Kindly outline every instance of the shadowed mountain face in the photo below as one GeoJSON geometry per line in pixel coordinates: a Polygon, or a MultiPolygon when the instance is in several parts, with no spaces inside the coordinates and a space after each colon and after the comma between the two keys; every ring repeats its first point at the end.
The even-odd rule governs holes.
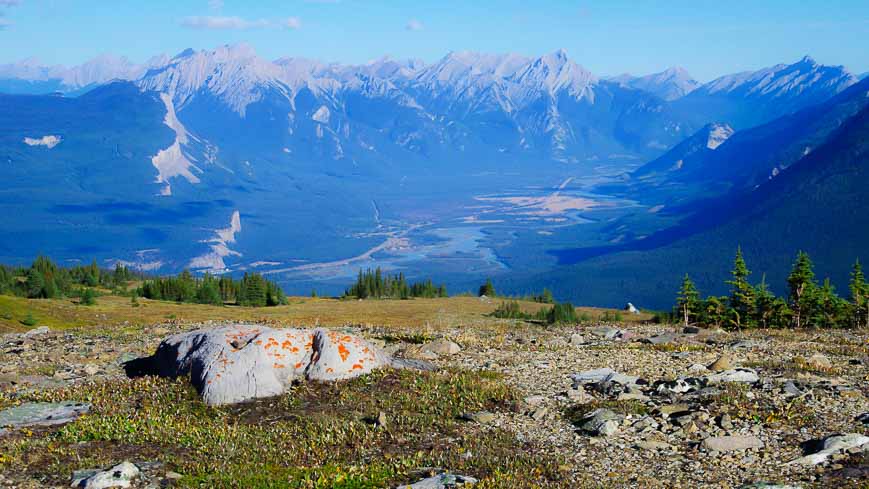
{"type": "MultiPolygon", "coordinates": [[[[479,277],[513,272],[528,278],[553,264],[549,249],[574,249],[581,243],[632,245],[702,209],[702,200],[751,189],[767,181],[821,144],[861,107],[855,77],[840,67],[824,67],[808,59],[755,72],[727,76],[701,86],[680,68],[648,76],[599,79],[560,51],[540,57],[453,52],[433,64],[384,58],[365,65],[345,66],[295,58],[268,61],[244,45],[155,57],[140,66],[121,58],[101,57],[76,68],[43,67],[32,61],[0,66],[0,90],[18,95],[0,95],[0,158],[6,187],[0,197],[1,224],[16,237],[0,241],[0,260],[22,263],[41,251],[61,259],[97,259],[168,272],[190,266],[201,271],[269,270],[286,284],[338,280],[350,269],[383,262],[419,275],[447,269],[475,283],[479,277]],[[644,231],[626,234],[618,229],[622,218],[644,231]],[[589,195],[600,181],[609,182],[607,195],[589,195]],[[613,183],[612,174],[631,175],[613,183]]],[[[588,256],[615,251],[598,245],[588,256]]],[[[569,251],[560,259],[576,261],[569,251]]]]}

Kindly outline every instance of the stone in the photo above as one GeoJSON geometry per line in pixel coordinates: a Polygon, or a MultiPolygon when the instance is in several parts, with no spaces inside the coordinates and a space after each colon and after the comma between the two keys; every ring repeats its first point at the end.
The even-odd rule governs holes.
{"type": "Polygon", "coordinates": [[[46,326],[41,326],[36,328],[27,331],[22,335],[26,338],[30,338],[46,334],[51,330],[46,326]]]}
{"type": "Polygon", "coordinates": [[[453,474],[440,474],[419,481],[409,485],[398,486],[397,489],[448,489],[466,487],[476,483],[478,480],[472,477],[453,474]]]}
{"type": "Polygon", "coordinates": [[[702,445],[707,451],[726,452],[737,451],[750,449],[754,449],[763,447],[763,443],[759,438],[752,436],[738,435],[732,436],[721,436],[709,437],[703,440],[702,445]]]}
{"type": "Polygon", "coordinates": [[[807,359],[807,362],[810,366],[821,369],[827,369],[832,368],[832,362],[827,356],[820,353],[816,353],[811,356],[807,359]]]}
{"type": "Polygon", "coordinates": [[[628,302],[625,307],[624,310],[629,313],[632,314],[636,314],[636,315],[640,314],[640,310],[633,305],[632,303],[628,302]]]}
{"type": "Polygon", "coordinates": [[[701,330],[700,329],[699,327],[693,326],[685,326],[683,329],[683,334],[691,334],[689,335],[699,334],[701,330]]]}
{"type": "Polygon", "coordinates": [[[23,404],[0,411],[0,427],[5,427],[46,426],[64,424],[74,420],[90,411],[90,404],[76,402],[44,403],[31,402],[23,404]]]}
{"type": "Polygon", "coordinates": [[[592,398],[585,390],[583,386],[579,385],[574,388],[568,389],[566,393],[567,398],[572,401],[580,404],[590,402],[592,398]]]}
{"type": "Polygon", "coordinates": [[[216,405],[236,403],[256,398],[276,396],[285,392],[295,380],[329,381],[352,378],[392,364],[392,360],[371,344],[359,337],[323,329],[273,329],[265,326],[236,324],[228,326],[173,335],[163,340],[151,360],[154,369],[160,376],[175,377],[190,375],[191,381],[208,405],[216,405]]]}
{"type": "Polygon", "coordinates": [[[611,327],[606,326],[602,326],[594,329],[590,332],[594,335],[608,339],[617,339],[623,337],[623,331],[619,329],[611,327]]]}
{"type": "Polygon", "coordinates": [[[733,429],[732,419],[730,415],[725,413],[718,417],[718,425],[721,429],[728,430],[733,429]]]}
{"type": "Polygon", "coordinates": [[[440,356],[441,355],[445,356],[454,355],[461,351],[461,347],[456,343],[446,339],[439,340],[433,341],[425,344],[420,347],[420,352],[430,352],[440,356]]]}
{"type": "Polygon", "coordinates": [[[721,372],[732,368],[732,359],[729,354],[722,355],[706,368],[711,371],[716,372],[721,372]]]}
{"type": "Polygon", "coordinates": [[[609,368],[603,368],[580,372],[570,375],[573,381],[575,386],[594,383],[609,382],[615,382],[624,386],[635,385],[640,379],[637,377],[619,373],[609,368]]]}
{"type": "Polygon", "coordinates": [[[826,462],[832,455],[846,451],[851,451],[857,448],[856,452],[869,450],[869,437],[856,433],[851,433],[842,435],[832,435],[824,438],[817,451],[789,462],[789,464],[808,465],[817,465],[826,462]]]}
{"type": "Polygon", "coordinates": [[[545,396],[540,395],[537,395],[533,396],[529,396],[524,399],[525,404],[529,406],[536,406],[544,402],[546,398],[545,396]]]}
{"type": "Polygon", "coordinates": [[[532,410],[529,414],[530,417],[536,421],[542,420],[549,413],[548,409],[544,406],[540,406],[532,410]]]}
{"type": "Polygon", "coordinates": [[[461,418],[467,421],[475,422],[481,424],[487,424],[493,422],[496,418],[495,414],[491,412],[487,411],[481,411],[477,412],[464,413],[461,418]]]}
{"type": "Polygon", "coordinates": [[[739,489],[801,489],[800,486],[793,485],[787,484],[780,484],[764,482],[754,482],[756,483],[747,484],[740,486],[739,485],[739,489]]]}
{"type": "Polygon", "coordinates": [[[570,336],[569,343],[572,346],[579,346],[584,345],[585,341],[584,337],[580,334],[579,333],[575,333],[570,336]]]}
{"type": "Polygon", "coordinates": [[[165,478],[169,480],[177,480],[183,478],[183,475],[179,473],[172,471],[167,471],[165,474],[165,478]]]}
{"type": "Polygon", "coordinates": [[[673,447],[669,444],[664,442],[651,440],[645,440],[636,443],[635,446],[638,448],[649,451],[669,450],[673,447]]]}
{"type": "Polygon", "coordinates": [[[727,382],[750,383],[755,383],[759,381],[759,377],[754,370],[746,368],[737,368],[733,369],[725,370],[718,373],[712,374],[705,377],[707,384],[714,384],[727,382]]]}
{"type": "Polygon", "coordinates": [[[139,468],[135,465],[129,462],[124,462],[104,471],[77,471],[74,475],[71,487],[86,489],[99,489],[119,487],[123,488],[127,488],[131,486],[131,481],[140,474],[139,468]]]}
{"type": "Polygon", "coordinates": [[[792,380],[788,380],[782,387],[782,391],[786,396],[790,397],[794,397],[802,395],[803,393],[796,385],[792,380]]]}
{"type": "Polygon", "coordinates": [[[88,364],[84,366],[83,371],[86,375],[91,376],[96,375],[100,370],[98,366],[93,364],[88,364]]]}
{"type": "Polygon", "coordinates": [[[704,373],[708,372],[708,370],[706,366],[701,364],[693,364],[687,369],[691,373],[704,373]]]}
{"type": "Polygon", "coordinates": [[[675,333],[669,332],[662,333],[640,340],[642,342],[654,345],[661,345],[674,343],[681,339],[681,336],[675,333]]]}
{"type": "Polygon", "coordinates": [[[685,413],[690,412],[690,405],[683,403],[663,405],[658,408],[658,412],[660,413],[662,417],[668,417],[674,414],[685,413]]]}
{"type": "Polygon", "coordinates": [[[580,429],[590,434],[600,436],[611,436],[617,432],[622,421],[623,417],[609,409],[600,408],[585,414],[580,420],[579,425],[580,429]]]}
{"type": "Polygon", "coordinates": [[[865,413],[863,413],[859,415],[855,418],[856,420],[857,421],[865,425],[869,425],[869,412],[865,413]]]}

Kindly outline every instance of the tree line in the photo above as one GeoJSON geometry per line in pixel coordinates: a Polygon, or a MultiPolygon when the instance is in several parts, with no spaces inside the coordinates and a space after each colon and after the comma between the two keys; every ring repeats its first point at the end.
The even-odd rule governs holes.
{"type": "Polygon", "coordinates": [[[702,299],[698,290],[688,274],[684,276],[675,304],[674,314],[684,325],[693,324],[740,329],[757,327],[768,328],[810,328],[869,327],[869,289],[859,260],[855,262],[850,277],[848,300],[839,297],[829,279],[819,283],[815,276],[813,264],[807,252],[799,252],[787,280],[787,297],[778,297],[769,289],[764,276],[759,284],[753,285],[749,278],[751,273],[743,257],[741,249],[737,249],[730,280],[725,283],[731,287],[729,296],[712,296],[702,299]]]}
{"type": "Polygon", "coordinates": [[[164,277],[147,280],[135,291],[136,295],[150,299],[203,304],[220,305],[231,303],[242,306],[255,307],[278,306],[286,303],[286,297],[282,289],[274,282],[268,280],[258,273],[245,273],[241,280],[235,280],[229,276],[216,277],[207,273],[202,277],[196,277],[187,270],[174,277],[164,277]]]}
{"type": "Polygon", "coordinates": [[[527,313],[522,311],[517,300],[509,300],[500,303],[498,307],[491,314],[493,317],[505,319],[515,319],[543,321],[549,324],[564,323],[575,323],[579,322],[574,306],[570,303],[554,303],[552,307],[539,309],[536,313],[527,313]]]}
{"type": "Polygon", "coordinates": [[[344,297],[351,297],[359,299],[399,299],[448,297],[446,286],[442,284],[437,286],[429,279],[421,282],[409,283],[402,272],[392,275],[384,274],[378,266],[376,269],[359,270],[356,282],[344,291],[344,297]]]}
{"type": "Polygon", "coordinates": [[[90,265],[67,267],[59,266],[47,257],[39,255],[29,267],[15,267],[0,265],[0,294],[13,295],[30,298],[45,299],[86,296],[88,302],[92,302],[94,293],[92,288],[97,287],[114,290],[124,289],[129,281],[144,278],[143,274],[120,264],[116,265],[114,269],[101,269],[94,260],[90,265]]]}

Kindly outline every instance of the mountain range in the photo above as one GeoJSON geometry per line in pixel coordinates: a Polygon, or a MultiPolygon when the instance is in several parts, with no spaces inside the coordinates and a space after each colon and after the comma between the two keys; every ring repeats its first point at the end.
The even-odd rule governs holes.
{"type": "MultiPolygon", "coordinates": [[[[525,246],[517,231],[534,226],[536,243],[553,248],[562,268],[584,266],[565,244],[577,229],[600,229],[600,239],[623,239],[613,223],[632,220],[649,229],[636,243],[690,219],[712,202],[763,187],[839,134],[840,127],[863,110],[858,96],[865,83],[842,67],[820,65],[810,58],[699,83],[680,67],[647,76],[599,77],[569,58],[564,50],[537,57],[460,52],[450,53],[434,63],[383,58],[361,65],[330,64],[302,58],[262,59],[246,44],[154,57],[140,65],[119,57],[102,56],[77,67],[42,66],[32,59],[0,67],[0,155],[6,187],[0,194],[1,223],[17,237],[0,242],[0,260],[24,262],[40,251],[65,260],[87,256],[166,272],[188,267],[219,272],[252,269],[305,270],[304,287],[318,281],[308,270],[357,264],[386,253],[414,256],[415,250],[436,248],[457,218],[480,228],[474,246],[495,250],[488,262],[521,276],[534,277],[551,262],[506,251],[511,246],[525,246]],[[583,218],[572,214],[589,190],[615,200],[628,199],[656,212],[635,212],[633,207],[607,203],[583,218]],[[527,201],[544,211],[485,218],[527,201]],[[611,224],[566,229],[564,219],[611,224]],[[525,196],[559,184],[547,198],[525,196]],[[411,238],[408,231],[427,228],[424,238],[411,238]]],[[[453,264],[467,258],[469,251],[450,251],[453,264]]],[[[398,265],[418,274],[430,272],[423,265],[398,265]]],[[[625,253],[619,248],[580,255],[625,253]]],[[[567,297],[578,289],[560,287],[567,297]]],[[[596,302],[613,302],[614,293],[596,302]]]]}

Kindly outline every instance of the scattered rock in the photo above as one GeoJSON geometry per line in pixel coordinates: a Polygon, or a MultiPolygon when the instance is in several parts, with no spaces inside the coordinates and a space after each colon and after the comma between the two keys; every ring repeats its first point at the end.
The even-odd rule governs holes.
{"type": "Polygon", "coordinates": [[[446,339],[441,339],[424,344],[420,348],[420,352],[430,352],[439,355],[447,356],[456,354],[461,351],[461,347],[456,343],[446,339]]]}
{"type": "Polygon", "coordinates": [[[183,475],[179,473],[173,471],[169,471],[165,473],[165,478],[169,480],[178,480],[184,477],[183,476],[183,475]]]}
{"type": "Polygon", "coordinates": [[[46,326],[41,326],[36,328],[27,331],[22,335],[26,338],[30,338],[46,334],[51,330],[46,326]]]}
{"type": "Polygon", "coordinates": [[[702,445],[707,451],[727,452],[759,448],[763,447],[763,443],[759,438],[752,436],[738,435],[732,436],[721,436],[709,437],[703,440],[702,445]]]}
{"type": "Polygon", "coordinates": [[[816,353],[811,356],[806,360],[807,364],[815,368],[824,369],[828,369],[832,367],[832,362],[827,356],[820,353],[816,353]]]}
{"type": "Polygon", "coordinates": [[[321,329],[274,329],[262,326],[238,324],[219,328],[195,331],[171,336],[161,342],[152,360],[158,374],[171,377],[190,375],[192,382],[208,405],[217,405],[241,402],[255,398],[276,396],[286,391],[296,379],[327,381],[351,378],[391,364],[391,360],[370,343],[358,337],[321,329]]]}
{"type": "Polygon", "coordinates": [[[600,408],[585,414],[578,422],[580,429],[589,434],[600,436],[610,436],[616,433],[623,417],[609,409],[600,408]]]}
{"type": "Polygon", "coordinates": [[[601,326],[590,331],[596,336],[602,337],[608,339],[618,339],[624,336],[624,332],[621,330],[616,328],[605,326],[601,326]]]}
{"type": "Polygon", "coordinates": [[[579,333],[575,333],[571,335],[569,340],[569,344],[573,346],[578,346],[582,345],[586,342],[585,341],[584,337],[580,334],[579,333]]]}
{"type": "Polygon", "coordinates": [[[707,367],[710,371],[716,372],[720,372],[728,370],[733,367],[732,362],[731,356],[727,354],[720,355],[720,357],[707,367]]]}
{"type": "Polygon", "coordinates": [[[642,342],[654,345],[658,345],[667,344],[678,342],[682,337],[678,334],[670,332],[665,332],[640,340],[642,342]]]}
{"type": "Polygon", "coordinates": [[[440,474],[435,476],[424,479],[410,485],[398,486],[398,489],[449,489],[469,486],[476,483],[478,480],[472,477],[453,474],[440,474]]]}
{"type": "Polygon", "coordinates": [[[721,429],[728,430],[733,429],[733,425],[731,416],[727,412],[718,417],[718,425],[721,429]]]}
{"type": "Polygon", "coordinates": [[[641,380],[637,377],[619,373],[609,368],[601,368],[572,374],[571,377],[575,386],[584,385],[593,383],[610,382],[614,382],[626,386],[637,384],[641,380]]]}
{"type": "Polygon", "coordinates": [[[713,385],[719,383],[728,382],[751,383],[755,383],[759,381],[759,377],[754,370],[746,368],[736,368],[734,369],[725,370],[718,373],[709,375],[705,377],[707,384],[713,385]]]}
{"type": "Polygon", "coordinates": [[[691,373],[704,373],[708,372],[708,370],[706,366],[701,364],[693,364],[687,369],[691,373]]]}
{"type": "Polygon", "coordinates": [[[793,485],[787,484],[779,484],[764,482],[758,482],[750,484],[746,484],[739,487],[739,489],[800,489],[800,486],[793,485]]]}
{"type": "Polygon", "coordinates": [[[832,455],[846,451],[850,451],[856,449],[863,451],[869,450],[869,437],[855,433],[840,435],[832,435],[825,438],[819,445],[817,450],[812,453],[789,462],[789,464],[810,465],[817,465],[826,462],[832,455]]]}
{"type": "Polygon", "coordinates": [[[683,329],[683,334],[691,334],[691,335],[700,333],[700,328],[695,326],[685,326],[683,329]]]}
{"type": "Polygon", "coordinates": [[[641,449],[650,451],[671,450],[673,447],[669,444],[664,442],[651,440],[645,440],[636,443],[635,446],[641,449]]]}
{"type": "Polygon", "coordinates": [[[95,470],[77,471],[73,476],[71,487],[86,489],[98,489],[118,487],[127,488],[131,486],[131,481],[139,475],[140,471],[137,466],[129,462],[124,462],[104,471],[95,470]]]}
{"type": "Polygon", "coordinates": [[[481,424],[487,424],[493,422],[496,418],[495,414],[491,412],[487,411],[481,411],[477,412],[465,413],[460,417],[465,420],[475,422],[481,424]]]}
{"type": "Polygon", "coordinates": [[[37,403],[27,403],[0,411],[0,427],[10,427],[14,428],[39,425],[44,426],[64,424],[74,420],[90,411],[90,404],[74,402],[48,403],[37,403]]]}

